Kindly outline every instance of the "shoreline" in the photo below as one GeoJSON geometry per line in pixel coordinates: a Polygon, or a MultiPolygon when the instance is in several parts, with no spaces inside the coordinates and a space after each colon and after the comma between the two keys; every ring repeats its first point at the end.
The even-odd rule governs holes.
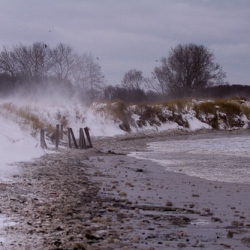
{"type": "MultiPolygon", "coordinates": [[[[178,235],[178,230],[186,237],[166,237],[163,245],[169,249],[175,249],[182,246],[187,248],[193,249],[193,247],[204,247],[210,249],[220,249],[224,248],[237,249],[245,249],[249,247],[249,243],[250,213],[249,209],[250,203],[247,198],[250,193],[248,184],[240,184],[207,180],[202,178],[189,176],[185,174],[166,171],[164,167],[152,162],[138,159],[132,157],[122,164],[124,171],[121,167],[116,171],[120,179],[119,184],[119,188],[127,194],[128,200],[141,206],[149,207],[155,205],[160,209],[180,211],[177,217],[185,216],[190,217],[191,222],[184,226],[178,229],[173,229],[167,226],[166,235],[178,235]],[[132,180],[132,183],[124,181],[124,179],[132,180]]],[[[144,145],[149,142],[163,140],[167,139],[161,136],[154,138],[144,139],[144,145]]],[[[168,133],[167,136],[174,137],[190,136],[190,134],[183,133],[177,134],[168,133]]],[[[153,247],[156,249],[164,249],[164,246],[158,245],[154,241],[153,247]]],[[[164,238],[161,229],[158,233],[158,240],[164,238]]],[[[207,132],[202,131],[197,136],[207,135],[207,132]]],[[[234,134],[242,133],[242,131],[233,131],[234,134]]],[[[215,132],[224,135],[225,132],[215,132]]],[[[101,163],[99,169],[103,166],[101,163]]],[[[112,172],[116,170],[113,167],[112,172]]],[[[147,211],[148,207],[143,210],[147,211]]]]}
{"type": "MultiPolygon", "coordinates": [[[[2,232],[0,238],[7,237],[6,241],[2,243],[1,249],[30,249],[74,249],[86,249],[90,250],[99,249],[143,249],[147,250],[176,249],[180,248],[189,249],[199,248],[210,249],[245,249],[250,247],[250,202],[248,198],[250,194],[249,185],[210,181],[196,177],[191,177],[181,173],[168,172],[161,166],[155,163],[127,156],[128,152],[146,150],[146,143],[154,141],[164,140],[168,137],[198,136],[208,132],[203,131],[196,133],[173,131],[155,134],[145,134],[107,138],[97,138],[93,140],[94,148],[86,150],[75,150],[61,149],[58,154],[46,155],[32,162],[19,164],[23,167],[23,173],[15,177],[15,184],[1,184],[1,194],[2,214],[9,216],[18,224],[6,228],[6,232],[2,232]]],[[[240,130],[227,133],[242,133],[240,130]]]]}

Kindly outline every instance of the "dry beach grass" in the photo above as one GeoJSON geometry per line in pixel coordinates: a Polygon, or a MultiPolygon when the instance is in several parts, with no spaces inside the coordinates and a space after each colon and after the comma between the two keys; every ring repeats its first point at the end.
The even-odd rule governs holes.
{"type": "Polygon", "coordinates": [[[163,167],[151,162],[127,156],[128,152],[145,150],[147,142],[165,140],[167,136],[174,138],[184,136],[186,132],[172,132],[153,134],[143,134],[135,136],[121,136],[109,138],[97,138],[93,140],[94,148],[86,150],[76,150],[60,149],[58,153],[46,155],[32,162],[19,164],[23,171],[14,177],[14,183],[0,184],[1,213],[10,217],[16,224],[1,230],[2,241],[0,249],[113,249],[141,249],[145,250],[172,249],[246,249],[250,247],[250,192],[249,185],[215,182],[178,173],[166,172],[163,167]]]}

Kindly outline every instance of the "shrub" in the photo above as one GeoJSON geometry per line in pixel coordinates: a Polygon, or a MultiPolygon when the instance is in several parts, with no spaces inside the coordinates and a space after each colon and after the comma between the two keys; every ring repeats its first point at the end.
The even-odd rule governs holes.
{"type": "Polygon", "coordinates": [[[210,114],[214,114],[215,116],[216,112],[216,107],[214,106],[216,106],[214,102],[202,102],[194,105],[194,109],[196,112],[196,113],[198,117],[200,113],[204,113],[206,115],[210,114]]]}
{"type": "Polygon", "coordinates": [[[244,113],[246,117],[249,118],[250,118],[250,107],[244,106],[241,107],[241,108],[243,115],[244,113]]]}
{"type": "Polygon", "coordinates": [[[171,100],[159,103],[161,105],[164,107],[168,107],[169,110],[173,112],[172,113],[176,112],[179,113],[183,111],[185,107],[193,105],[191,104],[191,99],[174,99],[176,100],[171,100]]]}
{"type": "Polygon", "coordinates": [[[216,100],[214,104],[219,107],[218,109],[219,111],[224,113],[228,115],[228,116],[237,115],[241,115],[241,109],[239,104],[234,101],[222,100],[216,100]]]}
{"type": "Polygon", "coordinates": [[[128,109],[126,103],[122,101],[117,101],[119,102],[112,103],[112,104],[108,106],[108,110],[109,109],[111,114],[116,118],[120,120],[122,123],[119,125],[121,129],[127,132],[131,132],[130,123],[132,121],[131,114],[128,109]]]}
{"type": "Polygon", "coordinates": [[[227,100],[219,99],[212,102],[211,101],[195,104],[194,109],[196,112],[197,119],[198,118],[204,113],[207,117],[211,126],[216,129],[218,128],[218,118],[222,119],[222,121],[226,124],[230,126],[236,126],[234,125],[240,126],[237,121],[238,117],[242,115],[242,108],[240,104],[234,99],[227,100]],[[210,114],[214,115],[210,118],[208,118],[209,114],[210,114]],[[219,117],[217,117],[217,109],[219,113],[219,117]]]}
{"type": "Polygon", "coordinates": [[[156,125],[160,126],[161,123],[159,122],[165,123],[167,120],[166,113],[165,115],[162,111],[162,107],[158,105],[150,105],[143,103],[145,104],[140,104],[136,106],[135,113],[140,116],[140,118],[137,122],[137,123],[139,127],[146,126],[147,122],[151,125],[151,126],[156,125]]]}

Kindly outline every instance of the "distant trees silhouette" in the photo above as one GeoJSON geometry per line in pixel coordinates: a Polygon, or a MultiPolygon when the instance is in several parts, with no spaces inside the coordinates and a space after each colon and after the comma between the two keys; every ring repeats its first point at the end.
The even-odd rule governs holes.
{"type": "MultiPolygon", "coordinates": [[[[176,99],[175,96],[168,95],[164,95],[150,90],[146,91],[142,89],[129,89],[116,85],[118,86],[106,86],[104,89],[104,94],[103,99],[113,101],[117,100],[121,100],[125,102],[133,103],[150,102],[155,102],[167,100],[176,99]]],[[[236,97],[246,98],[250,98],[250,86],[246,85],[223,85],[219,86],[208,87],[202,90],[195,91],[192,96],[194,98],[214,99],[236,97]]]]}
{"type": "Polygon", "coordinates": [[[204,90],[205,88],[225,84],[224,80],[226,76],[225,72],[222,71],[222,67],[218,64],[214,62],[215,58],[213,52],[209,51],[204,45],[188,44],[180,44],[171,49],[168,57],[163,57],[161,61],[161,66],[155,68],[153,74],[156,81],[153,83],[160,85],[160,90],[161,88],[163,94],[166,94],[177,97],[185,97],[192,96],[195,91],[204,90]]]}
{"type": "Polygon", "coordinates": [[[70,45],[60,43],[54,48],[52,48],[48,45],[40,42],[36,42],[31,45],[22,45],[24,44],[15,45],[11,48],[4,46],[0,54],[0,89],[2,93],[4,92],[8,93],[12,90],[20,89],[20,87],[25,85],[28,92],[38,87],[38,84],[44,88],[47,82],[49,86],[52,82],[57,88],[63,85],[68,87],[71,85],[77,87],[77,93],[84,93],[90,99],[98,96],[105,83],[105,79],[100,66],[91,54],[85,53],[81,54],[77,54],[70,45]]]}
{"type": "Polygon", "coordinates": [[[16,91],[24,93],[51,94],[57,93],[64,94],[71,96],[76,96],[83,101],[91,101],[95,99],[110,100],[110,101],[119,100],[132,103],[145,102],[153,102],[186,97],[203,98],[226,98],[232,96],[250,97],[250,86],[234,85],[225,84],[225,74],[220,66],[214,62],[214,55],[205,46],[192,44],[182,45],[178,45],[170,51],[168,58],[162,58],[160,66],[155,68],[150,79],[143,76],[142,71],[135,69],[131,69],[127,71],[121,81],[121,83],[114,86],[106,85],[105,77],[102,72],[98,57],[94,57],[89,53],[77,54],[70,45],[61,43],[53,48],[48,45],[41,42],[36,42],[31,45],[18,44],[11,47],[4,46],[0,52],[0,96],[5,96],[16,91]]]}
{"type": "Polygon", "coordinates": [[[194,95],[194,97],[206,98],[214,98],[212,99],[235,97],[250,98],[250,86],[248,85],[241,85],[233,84],[235,85],[230,85],[226,84],[228,85],[223,85],[211,87],[209,87],[202,91],[197,91],[194,95]]]}
{"type": "Polygon", "coordinates": [[[133,90],[144,89],[146,84],[147,84],[148,80],[147,78],[142,75],[142,71],[134,69],[132,69],[125,73],[125,74],[122,80],[122,86],[123,88],[133,90]]]}

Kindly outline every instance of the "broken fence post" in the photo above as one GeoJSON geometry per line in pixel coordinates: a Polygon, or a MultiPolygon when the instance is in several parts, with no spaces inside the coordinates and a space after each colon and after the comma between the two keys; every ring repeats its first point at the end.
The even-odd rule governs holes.
{"type": "Polygon", "coordinates": [[[81,127],[79,130],[79,148],[82,148],[82,140],[81,127]]]}
{"type": "Polygon", "coordinates": [[[71,141],[71,136],[70,133],[71,135],[70,128],[68,128],[68,129],[68,138],[69,148],[72,148],[71,141]]]}
{"type": "Polygon", "coordinates": [[[44,139],[43,141],[44,135],[44,131],[42,128],[40,131],[40,144],[41,148],[44,148],[44,139]]]}
{"type": "Polygon", "coordinates": [[[62,141],[63,139],[63,124],[61,124],[60,133],[60,137],[62,141]]]}
{"type": "Polygon", "coordinates": [[[41,129],[40,132],[40,144],[41,148],[47,148],[47,146],[45,140],[45,133],[44,129],[41,129]]]}
{"type": "Polygon", "coordinates": [[[79,148],[86,149],[86,143],[84,133],[82,128],[80,128],[79,133],[79,148]]]}
{"type": "Polygon", "coordinates": [[[58,149],[58,148],[60,137],[59,124],[57,124],[56,127],[56,149],[58,149]]]}
{"type": "Polygon", "coordinates": [[[72,128],[69,129],[69,130],[73,140],[75,147],[76,148],[78,148],[77,142],[74,135],[72,128]]]}
{"type": "Polygon", "coordinates": [[[83,129],[85,130],[83,131],[82,127],[81,129],[80,127],[79,134],[79,147],[78,145],[72,129],[73,128],[68,128],[68,142],[69,148],[72,148],[72,142],[71,140],[72,138],[75,148],[79,148],[84,149],[91,148],[93,147],[89,133],[89,128],[87,127],[83,129]],[[85,133],[89,143],[89,145],[86,145],[86,139],[85,141],[84,131],[85,131],[85,133]]]}
{"type": "Polygon", "coordinates": [[[87,127],[85,127],[84,130],[89,143],[89,146],[87,147],[92,148],[93,147],[89,133],[89,128],[87,127]]]}

